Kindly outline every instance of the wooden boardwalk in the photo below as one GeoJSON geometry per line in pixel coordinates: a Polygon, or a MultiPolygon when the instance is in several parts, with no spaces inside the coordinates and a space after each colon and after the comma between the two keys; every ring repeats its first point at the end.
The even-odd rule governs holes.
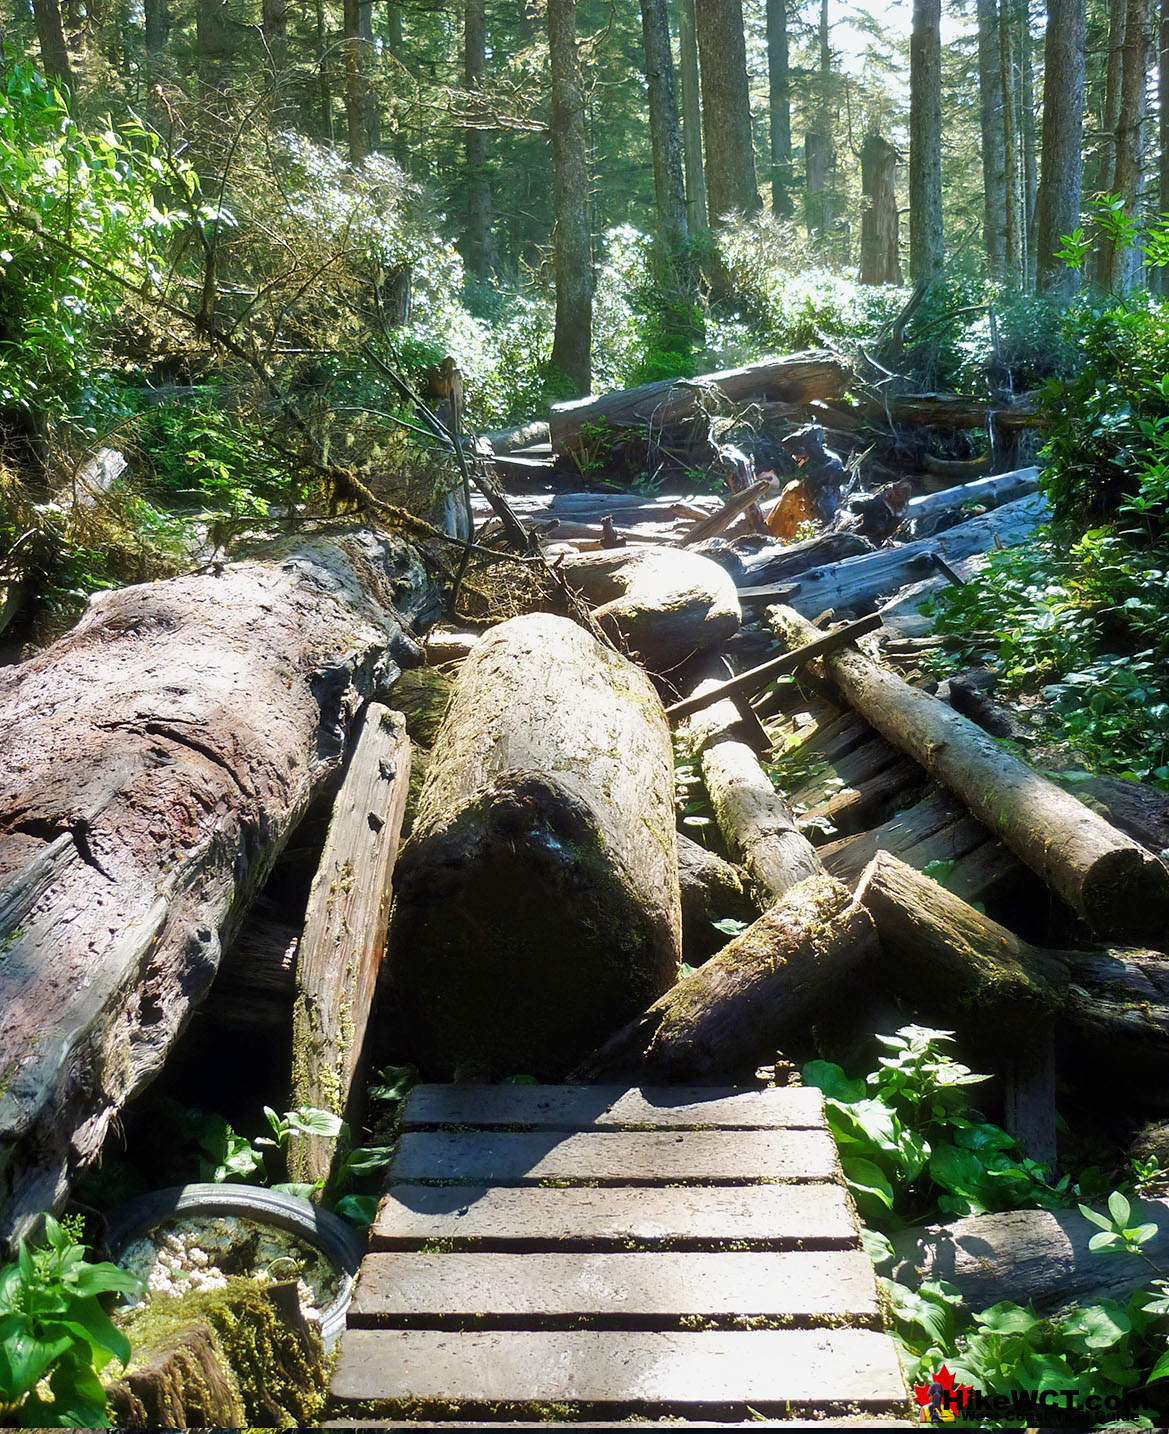
{"type": "Polygon", "coordinates": [[[342,1340],[332,1386],[338,1422],[417,1421],[461,1426],[504,1419],[737,1421],[905,1415],[906,1396],[892,1341],[882,1331],[877,1294],[815,1090],[721,1091],[677,1088],[635,1091],[609,1086],[431,1086],[417,1087],[406,1104],[402,1136],[342,1340]]]}

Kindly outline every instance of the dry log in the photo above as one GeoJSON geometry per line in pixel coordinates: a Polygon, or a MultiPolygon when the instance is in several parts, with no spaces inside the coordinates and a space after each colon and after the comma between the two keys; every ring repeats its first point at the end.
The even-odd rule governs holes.
{"type": "Polygon", "coordinates": [[[644,673],[566,619],[540,614],[508,621],[487,632],[463,664],[423,789],[415,829],[398,862],[396,903],[386,964],[393,996],[417,1045],[413,1053],[426,1071],[448,1075],[459,1066],[557,1079],[611,1030],[655,998],[675,980],[681,947],[671,741],[659,701],[644,673]]]}
{"type": "Polygon", "coordinates": [[[730,497],[715,513],[696,522],[679,540],[681,545],[686,546],[710,539],[720,534],[762,497],[766,495],[774,486],[770,478],[756,481],[730,497]]]}
{"type": "Polygon", "coordinates": [[[533,446],[547,443],[549,439],[549,430],[547,422],[536,420],[506,429],[490,431],[479,435],[477,442],[488,444],[495,454],[512,454],[519,450],[524,450],[533,446]]]}
{"type": "Polygon", "coordinates": [[[704,782],[722,835],[729,850],[737,856],[768,904],[779,899],[799,883],[823,870],[809,840],[797,829],[789,804],[775,789],[743,731],[735,705],[726,699],[708,707],[691,723],[684,737],[692,752],[700,758],[704,782]]]}
{"type": "Polygon", "coordinates": [[[1013,546],[1031,534],[1049,513],[1045,498],[1034,494],[970,520],[933,537],[878,550],[790,575],[786,580],[799,584],[787,602],[803,615],[814,616],[830,609],[859,609],[931,571],[932,554],[938,553],[950,564],[996,545],[1013,546]]]}
{"type": "MultiPolygon", "coordinates": [[[[310,891],[296,973],[297,996],[293,1028],[292,1108],[321,1108],[343,1118],[347,1115],[354,1075],[361,1053],[387,932],[392,895],[392,873],[402,827],[410,777],[411,747],[403,715],[372,702],[367,710],[346,775],[336,801],[322,857],[310,891]]],[[[288,1145],[288,1170],[293,1182],[328,1182],[336,1140],[322,1135],[293,1135],[288,1145]]]]}
{"type": "MultiPolygon", "coordinates": [[[[933,696],[911,686],[878,663],[848,648],[820,659],[846,699],[886,737],[957,793],[969,808],[1097,932],[1110,938],[1164,941],[1169,909],[1169,872],[1153,856],[933,696]]],[[[769,620],[781,640],[794,649],[815,636],[818,630],[789,608],[768,609],[769,620]]]]}
{"type": "Polygon", "coordinates": [[[780,358],[763,360],[744,368],[717,372],[686,380],[666,380],[553,406],[549,431],[555,454],[571,453],[581,447],[584,425],[603,430],[606,442],[623,432],[656,435],[664,428],[699,414],[705,399],[740,404],[758,399],[802,403],[818,398],[836,398],[843,392],[849,377],[837,357],[826,351],[811,351],[780,358]]]}
{"type": "Polygon", "coordinates": [[[745,887],[744,874],[736,867],[680,832],[677,840],[682,922],[683,961],[691,965],[699,965],[725,944],[725,938],[711,923],[726,918],[748,921],[755,919],[759,913],[745,887]]]}
{"type": "Polygon", "coordinates": [[[741,624],[741,613],[732,579],[719,565],[690,552],[664,548],[616,550],[568,556],[556,568],[568,585],[594,607],[593,618],[624,650],[652,672],[663,673],[729,637],[741,624]]]}
{"type": "Polygon", "coordinates": [[[63,1195],[70,1173],[94,1158],[122,1104],[159,1072],[173,1039],[214,977],[222,948],[298,820],[346,756],[352,715],[365,697],[421,655],[401,624],[437,615],[442,599],[408,544],[358,529],[337,529],[290,541],[265,559],[97,596],[74,630],[26,663],[0,674],[0,745],[7,758],[0,780],[0,1233],[9,1237],[63,1195]]]}
{"type": "Polygon", "coordinates": [[[480,637],[480,633],[472,631],[444,628],[434,628],[427,634],[423,645],[428,663],[433,667],[437,668],[461,662],[468,654],[480,637]]]}
{"type": "Polygon", "coordinates": [[[698,1083],[750,1075],[762,1061],[774,1059],[776,1051],[805,1046],[810,1028],[838,1009],[842,990],[852,990],[877,951],[872,922],[842,885],[821,874],[802,882],[696,972],[679,983],[637,1019],[618,1032],[573,1073],[573,1079],[597,1080],[618,1074],[653,1081],[698,1083]]]}
{"type": "Polygon", "coordinates": [[[976,504],[991,510],[1039,491],[1039,468],[1031,466],[1006,473],[982,478],[940,491],[921,495],[910,500],[907,517],[919,524],[927,518],[931,519],[969,504],[976,504]]]}
{"type": "MultiPolygon", "coordinates": [[[[1042,1313],[1106,1297],[1123,1301],[1151,1278],[1148,1264],[1130,1254],[1089,1250],[1089,1240],[1099,1229],[1075,1209],[1050,1211],[1028,1210],[967,1217],[947,1225],[903,1230],[892,1238],[896,1259],[893,1278],[916,1285],[919,1279],[944,1280],[956,1285],[969,1309],[981,1310],[1003,1301],[1018,1302],[1031,1301],[1042,1313]]],[[[1141,1251],[1161,1269],[1169,1259],[1169,1200],[1133,1201],[1132,1223],[1157,1223],[1158,1234],[1141,1251]]]]}
{"type": "Polygon", "coordinates": [[[753,553],[738,553],[735,574],[736,583],[748,595],[754,595],[754,589],[790,581],[808,570],[872,552],[872,545],[858,535],[845,532],[832,532],[798,543],[786,545],[768,542],[753,553]]]}
{"type": "Polygon", "coordinates": [[[1043,425],[1044,416],[1038,404],[1024,400],[1005,405],[995,405],[953,394],[941,393],[900,394],[885,401],[869,401],[861,405],[861,411],[871,421],[882,419],[894,425],[907,424],[962,429],[986,429],[992,420],[999,427],[1013,431],[1043,425]]]}

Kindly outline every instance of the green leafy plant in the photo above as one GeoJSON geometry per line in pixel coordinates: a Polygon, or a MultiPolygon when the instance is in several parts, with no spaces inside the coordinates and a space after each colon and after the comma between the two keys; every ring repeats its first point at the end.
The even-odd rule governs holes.
{"type": "Polygon", "coordinates": [[[0,1268],[0,1419],[22,1426],[108,1427],[107,1400],[98,1374],[115,1358],[125,1366],[131,1356],[129,1342],[111,1321],[99,1299],[104,1294],[139,1292],[140,1281],[112,1264],[86,1261],[86,1249],[63,1224],[46,1214],[44,1239],[39,1243],[20,1242],[16,1260],[0,1268]]]}

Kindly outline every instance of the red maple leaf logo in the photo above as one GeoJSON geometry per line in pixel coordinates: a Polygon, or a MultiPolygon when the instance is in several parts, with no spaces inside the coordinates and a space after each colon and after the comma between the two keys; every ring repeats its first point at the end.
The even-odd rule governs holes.
{"type": "Polygon", "coordinates": [[[930,1384],[920,1385],[914,1384],[914,1398],[918,1405],[925,1406],[930,1403],[930,1386],[935,1383],[941,1385],[945,1395],[944,1406],[951,1409],[964,1407],[969,1396],[973,1391],[973,1386],[955,1383],[953,1375],[944,1364],[935,1375],[930,1384]]]}

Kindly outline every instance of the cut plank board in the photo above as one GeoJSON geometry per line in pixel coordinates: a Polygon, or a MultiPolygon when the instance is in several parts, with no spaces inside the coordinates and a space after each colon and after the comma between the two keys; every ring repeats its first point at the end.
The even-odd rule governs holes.
{"type": "Polygon", "coordinates": [[[335,1428],[399,1417],[449,1428],[523,1427],[540,1414],[578,1421],[665,1418],[691,1424],[812,1417],[829,1424],[841,1416],[901,1414],[908,1406],[893,1343],[881,1330],[879,1299],[816,1090],[481,1086],[418,1086],[403,1109],[403,1132],[358,1280],[332,1384],[335,1428]]]}

